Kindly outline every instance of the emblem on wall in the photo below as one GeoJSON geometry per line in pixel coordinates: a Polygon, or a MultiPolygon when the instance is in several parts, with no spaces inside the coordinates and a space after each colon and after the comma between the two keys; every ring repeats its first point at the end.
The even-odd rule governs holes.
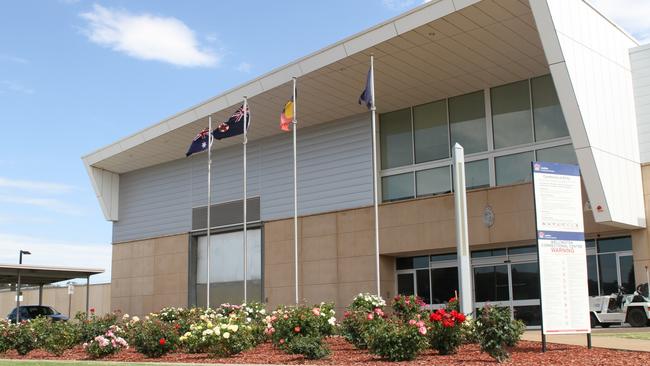
{"type": "Polygon", "coordinates": [[[485,207],[483,214],[483,221],[485,225],[485,226],[489,228],[493,226],[495,216],[491,206],[489,206],[489,205],[485,207]]]}

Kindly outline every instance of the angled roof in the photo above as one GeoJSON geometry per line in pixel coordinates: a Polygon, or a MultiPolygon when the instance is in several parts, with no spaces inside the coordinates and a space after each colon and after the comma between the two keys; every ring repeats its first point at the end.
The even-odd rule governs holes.
{"type": "Polygon", "coordinates": [[[20,264],[0,264],[0,283],[17,283],[18,274],[20,271],[21,283],[27,285],[42,285],[69,280],[77,278],[84,278],[93,275],[103,273],[104,269],[88,268],[56,267],[57,266],[39,266],[20,264]]]}

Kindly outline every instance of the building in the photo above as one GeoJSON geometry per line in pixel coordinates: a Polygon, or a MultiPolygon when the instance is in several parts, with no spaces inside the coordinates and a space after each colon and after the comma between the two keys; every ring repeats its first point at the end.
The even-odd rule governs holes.
{"type": "MultiPolygon", "coordinates": [[[[205,245],[207,170],[205,153],[185,158],[184,153],[197,132],[206,127],[208,114],[223,122],[248,95],[254,120],[249,134],[248,155],[249,290],[252,298],[274,305],[293,302],[292,137],[278,129],[279,111],[291,93],[291,77],[297,77],[300,90],[298,144],[299,236],[299,297],[308,302],[335,301],[339,307],[349,303],[356,293],[375,289],[371,128],[369,113],[356,103],[364,84],[371,54],[375,54],[377,107],[379,112],[381,293],[387,299],[398,293],[416,293],[433,305],[448,300],[456,287],[454,211],[450,167],[450,147],[458,141],[466,150],[469,223],[475,303],[479,306],[487,301],[512,307],[529,325],[539,323],[539,295],[530,160],[578,163],[582,171],[590,294],[609,294],[621,286],[631,289],[645,281],[650,254],[646,212],[650,207],[650,139],[650,46],[639,47],[635,40],[583,0],[436,0],[275,70],[83,157],[103,213],[113,224],[112,307],[133,314],[149,312],[168,305],[182,306],[206,304],[205,245]]],[[[211,303],[241,301],[243,284],[242,205],[242,139],[232,138],[217,142],[213,167],[212,246],[211,303]]]]}

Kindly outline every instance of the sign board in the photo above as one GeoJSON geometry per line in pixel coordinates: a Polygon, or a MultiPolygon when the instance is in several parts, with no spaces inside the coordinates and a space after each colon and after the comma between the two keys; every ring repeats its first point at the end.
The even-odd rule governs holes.
{"type": "Polygon", "coordinates": [[[15,301],[18,301],[23,302],[23,296],[22,294],[19,296],[13,296],[15,297],[15,301]]]}
{"type": "Polygon", "coordinates": [[[67,291],[68,295],[73,295],[74,293],[74,285],[72,284],[68,284],[67,291]]]}
{"type": "Polygon", "coordinates": [[[578,166],[546,162],[532,162],[535,205],[542,314],[543,334],[590,333],[588,285],[580,173],[578,166]]]}

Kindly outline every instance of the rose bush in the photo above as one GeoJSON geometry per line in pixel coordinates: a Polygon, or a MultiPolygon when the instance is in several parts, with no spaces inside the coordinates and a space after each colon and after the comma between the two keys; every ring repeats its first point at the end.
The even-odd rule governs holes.
{"type": "Polygon", "coordinates": [[[334,334],[336,325],[335,313],[333,309],[333,304],[329,303],[320,303],[322,304],[309,307],[305,306],[281,307],[265,318],[266,326],[265,332],[271,339],[274,345],[288,353],[293,354],[301,354],[308,358],[321,358],[329,355],[329,350],[323,341],[325,337],[329,336],[334,334]]]}
{"type": "Polygon", "coordinates": [[[404,323],[399,317],[381,321],[367,331],[367,336],[368,348],[370,352],[390,361],[400,361],[413,360],[424,350],[428,347],[427,330],[423,321],[408,322],[404,323]]]}
{"type": "Polygon", "coordinates": [[[113,325],[102,335],[98,335],[88,342],[83,344],[84,349],[89,358],[96,359],[104,357],[108,355],[116,353],[125,348],[128,348],[128,343],[122,336],[123,331],[119,326],[113,325]]]}
{"type": "Polygon", "coordinates": [[[402,319],[402,320],[407,321],[414,318],[423,311],[421,310],[425,305],[421,298],[415,295],[398,295],[393,298],[392,307],[394,314],[402,319]]]}
{"type": "Polygon", "coordinates": [[[499,362],[505,362],[510,357],[506,347],[512,347],[516,345],[524,332],[525,326],[522,321],[512,319],[510,307],[499,307],[486,305],[483,309],[479,310],[476,322],[476,329],[479,342],[482,351],[487,353],[492,357],[499,362]]]}
{"type": "Polygon", "coordinates": [[[5,319],[0,319],[0,353],[4,353],[9,350],[13,348],[14,345],[13,340],[13,326],[10,322],[5,319]]]}
{"type": "Polygon", "coordinates": [[[242,317],[236,313],[231,313],[227,317],[222,313],[218,313],[208,310],[200,317],[200,321],[190,326],[190,330],[180,337],[180,342],[188,352],[196,353],[201,352],[206,352],[213,356],[220,357],[227,357],[241,352],[254,346],[254,339],[251,331],[252,327],[247,323],[247,319],[242,317]]]}
{"type": "Polygon", "coordinates": [[[163,321],[156,317],[151,317],[147,319],[128,323],[128,335],[129,343],[133,345],[136,350],[148,357],[153,358],[158,358],[174,350],[178,341],[177,324],[163,321]]]}
{"type": "Polygon", "coordinates": [[[377,295],[365,294],[360,293],[354,298],[352,303],[347,308],[341,323],[340,334],[348,341],[354,345],[357,349],[367,349],[366,333],[379,322],[383,320],[386,316],[384,312],[385,301],[377,295]]]}
{"type": "Polygon", "coordinates": [[[454,310],[439,309],[429,315],[429,321],[431,325],[429,336],[430,344],[432,348],[437,350],[440,354],[444,355],[456,353],[458,348],[462,343],[461,331],[462,325],[466,319],[465,315],[454,310]]]}

